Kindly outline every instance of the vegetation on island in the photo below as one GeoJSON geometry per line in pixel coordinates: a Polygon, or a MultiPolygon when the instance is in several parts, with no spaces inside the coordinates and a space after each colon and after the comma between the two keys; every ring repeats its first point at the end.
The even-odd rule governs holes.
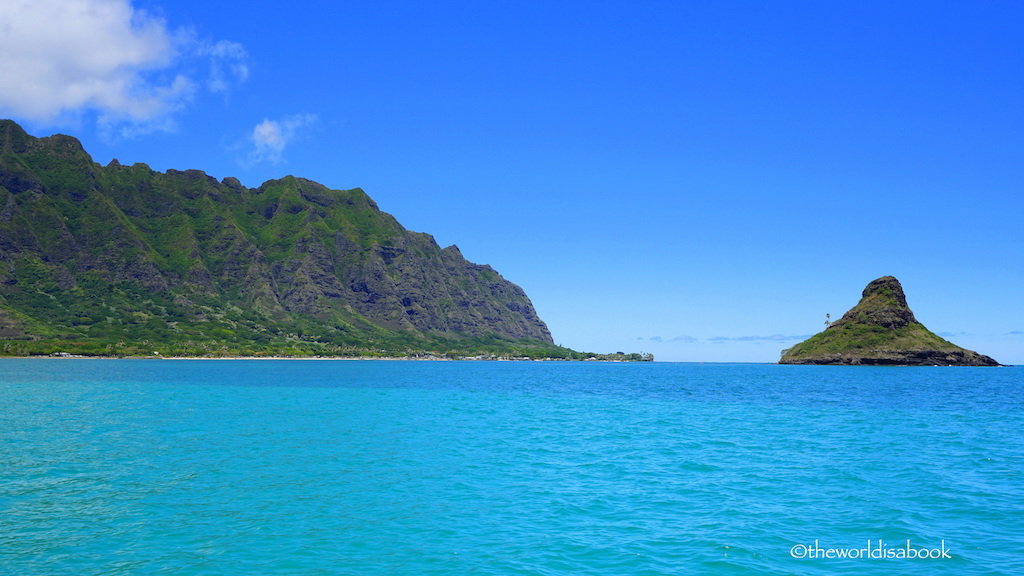
{"type": "Polygon", "coordinates": [[[487,266],[466,261],[456,246],[441,248],[430,235],[407,231],[360,189],[336,190],[291,175],[250,190],[231,177],[218,181],[197,170],[156,172],[144,164],[123,166],[115,160],[105,167],[95,164],[76,139],[61,135],[35,139],[10,120],[0,121],[0,356],[54,355],[199,357],[266,356],[408,357],[538,359],[652,359],[638,354],[593,355],[557,346],[523,290],[487,266]]]}

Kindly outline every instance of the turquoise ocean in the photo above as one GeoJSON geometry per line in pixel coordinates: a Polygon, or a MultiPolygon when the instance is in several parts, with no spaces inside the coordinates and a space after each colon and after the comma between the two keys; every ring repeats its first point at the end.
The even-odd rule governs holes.
{"type": "Polygon", "coordinates": [[[747,574],[1024,575],[1024,369],[781,366],[758,364],[344,361],[250,361],[11,359],[0,361],[0,575],[604,575],[747,574]]]}

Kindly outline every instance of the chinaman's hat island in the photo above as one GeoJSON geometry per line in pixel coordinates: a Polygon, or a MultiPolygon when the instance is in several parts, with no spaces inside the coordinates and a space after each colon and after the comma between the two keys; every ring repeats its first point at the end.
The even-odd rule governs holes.
{"type": "Polygon", "coordinates": [[[823,331],[784,351],[780,364],[856,365],[950,366],[1001,366],[994,358],[957,346],[933,333],[917,320],[908,305],[901,283],[894,276],[884,276],[869,283],[863,292],[860,302],[823,331]]]}

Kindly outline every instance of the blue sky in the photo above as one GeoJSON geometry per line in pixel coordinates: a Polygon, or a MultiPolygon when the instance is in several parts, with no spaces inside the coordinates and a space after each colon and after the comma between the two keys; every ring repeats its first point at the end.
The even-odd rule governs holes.
{"type": "Polygon", "coordinates": [[[1024,363],[1024,4],[1017,2],[344,2],[37,0],[0,6],[0,116],[13,118],[39,137],[60,131],[79,137],[97,162],[145,163],[157,170],[198,168],[218,178],[236,176],[249,187],[292,173],[338,189],[361,187],[409,229],[433,234],[442,245],[457,244],[470,261],[489,264],[526,290],[558,343],[580,350],[653,352],[659,360],[768,362],[851,307],[868,281],[887,274],[901,279],[917,319],[954,342],[1009,363],[1024,363]]]}

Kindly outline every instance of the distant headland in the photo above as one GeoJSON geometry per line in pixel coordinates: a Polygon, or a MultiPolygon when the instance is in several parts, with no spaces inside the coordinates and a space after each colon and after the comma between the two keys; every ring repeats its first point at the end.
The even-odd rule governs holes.
{"type": "Polygon", "coordinates": [[[64,135],[34,138],[12,120],[0,120],[0,356],[233,357],[237,356],[652,360],[650,354],[587,354],[556,345],[525,292],[489,266],[468,262],[456,246],[440,247],[429,234],[408,231],[360,189],[337,190],[291,175],[250,189],[231,176],[219,181],[198,170],[156,172],[140,162],[128,167],[114,160],[105,167],[95,163],[76,138],[64,135]]]}

